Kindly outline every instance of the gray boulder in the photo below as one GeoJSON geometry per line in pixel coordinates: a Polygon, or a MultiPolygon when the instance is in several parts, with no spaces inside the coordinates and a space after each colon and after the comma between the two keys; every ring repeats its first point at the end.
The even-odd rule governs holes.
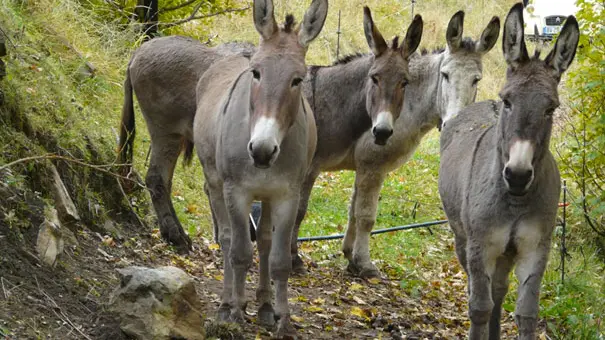
{"type": "Polygon", "coordinates": [[[202,306],[195,289],[193,280],[183,271],[179,268],[167,266],[153,269],[144,267],[132,266],[117,270],[121,277],[121,286],[114,291],[110,300],[110,310],[119,317],[121,330],[135,339],[167,339],[182,338],[191,340],[204,339],[204,317],[201,312],[202,306]]]}

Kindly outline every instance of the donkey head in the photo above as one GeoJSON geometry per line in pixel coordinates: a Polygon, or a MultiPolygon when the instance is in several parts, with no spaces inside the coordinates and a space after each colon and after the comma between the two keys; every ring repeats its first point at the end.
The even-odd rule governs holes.
{"type": "Polygon", "coordinates": [[[402,108],[404,93],[409,77],[408,62],[411,55],[417,48],[421,39],[423,27],[422,17],[417,14],[408,29],[404,42],[399,46],[398,36],[394,38],[391,46],[389,47],[373,21],[369,7],[364,7],[364,31],[368,44],[374,55],[374,61],[369,71],[366,90],[366,108],[372,119],[372,131],[376,145],[385,145],[388,139],[393,133],[394,122],[399,116],[402,108]]]}
{"type": "Polygon", "coordinates": [[[287,15],[284,24],[280,27],[275,20],[272,0],[254,0],[253,15],[256,28],[261,36],[259,47],[250,62],[250,67],[253,77],[251,84],[250,99],[250,140],[248,144],[248,152],[256,167],[263,168],[269,168],[279,155],[281,142],[292,125],[301,106],[301,84],[306,72],[305,57],[308,45],[315,39],[322,29],[327,15],[328,5],[328,0],[314,0],[305,14],[302,24],[295,28],[295,18],[291,15],[287,15]]]}
{"type": "Polygon", "coordinates": [[[540,161],[548,151],[554,110],[559,106],[557,86],[563,73],[569,66],[574,58],[579,38],[578,24],[574,16],[568,16],[554,47],[544,60],[539,59],[539,50],[533,57],[529,57],[524,40],[523,6],[518,2],[508,13],[504,27],[503,52],[508,67],[505,85],[499,94],[503,102],[499,125],[499,144],[500,160],[503,165],[502,175],[507,188],[512,195],[524,195],[533,184],[535,168],[539,167],[540,161]]]}
{"type": "Polygon", "coordinates": [[[447,121],[459,112],[463,108],[474,102],[477,92],[477,85],[482,77],[482,57],[493,48],[498,38],[500,29],[500,19],[495,16],[491,19],[478,41],[468,38],[463,38],[463,31],[464,11],[457,11],[450,20],[446,33],[447,47],[440,67],[438,108],[443,122],[447,121]]]}

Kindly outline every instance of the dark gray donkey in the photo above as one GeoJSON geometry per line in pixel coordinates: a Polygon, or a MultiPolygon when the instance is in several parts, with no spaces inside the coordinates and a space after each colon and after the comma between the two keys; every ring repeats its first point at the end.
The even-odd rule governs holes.
{"type": "Polygon", "coordinates": [[[259,323],[272,327],[278,315],[277,337],[295,337],[296,333],[290,322],[287,288],[291,267],[290,240],[295,221],[302,183],[314,154],[317,140],[314,116],[302,92],[302,83],[306,73],[305,56],[309,45],[321,31],[327,15],[328,0],[313,0],[300,26],[295,27],[293,15],[288,15],[283,26],[276,25],[272,0],[254,0],[254,23],[261,38],[258,50],[250,60],[240,56],[228,57],[212,65],[200,79],[197,88],[197,109],[194,121],[194,143],[203,168],[214,219],[217,226],[224,259],[224,283],[219,315],[220,320],[244,321],[246,273],[254,258],[248,225],[248,216],[253,199],[263,203],[257,241],[260,260],[259,281],[257,292],[259,323]],[[272,293],[270,274],[276,286],[275,312],[272,306],[272,293]]]}
{"type": "MultiPolygon", "coordinates": [[[[135,51],[129,63],[124,84],[124,101],[121,124],[119,162],[125,164],[132,164],[135,128],[135,120],[133,102],[133,90],[136,95],[151,137],[151,158],[146,177],[146,182],[158,220],[162,237],[177,247],[180,252],[187,252],[191,246],[191,241],[182,228],[176,216],[170,197],[173,172],[181,150],[185,150],[185,160],[191,159],[193,148],[193,121],[195,113],[196,84],[204,72],[216,61],[229,55],[240,54],[249,56],[255,47],[245,43],[229,43],[213,48],[206,47],[197,40],[178,36],[151,39],[135,51]]],[[[130,166],[125,172],[130,172],[130,166]]]]}
{"type": "Polygon", "coordinates": [[[386,52],[386,46],[381,36],[374,36],[377,29],[370,20],[363,20],[369,46],[384,46],[380,49],[372,48],[374,55],[366,56],[356,56],[345,62],[329,67],[311,68],[305,90],[315,112],[318,129],[318,148],[303,188],[296,227],[291,246],[296,271],[304,271],[304,266],[297,253],[297,240],[298,229],[305,215],[309,198],[314,183],[320,172],[347,169],[356,171],[355,183],[350,205],[348,225],[342,249],[349,262],[348,270],[362,277],[378,276],[380,272],[370,260],[369,245],[370,234],[375,222],[380,190],[387,174],[401,166],[411,157],[425,134],[438,125],[440,120],[445,120],[475,100],[477,85],[482,76],[482,58],[496,43],[500,29],[500,23],[497,17],[491,19],[478,41],[463,37],[464,12],[458,11],[450,20],[446,33],[447,49],[430,54],[411,54],[418,45],[422,31],[420,18],[414,20],[408,30],[404,43],[406,54],[396,63],[392,62],[393,51],[386,52]],[[384,98],[403,98],[393,102],[388,109],[376,110],[379,102],[374,93],[379,93],[381,88],[384,98]],[[376,134],[377,121],[388,122],[392,128],[386,133],[376,134]],[[388,85],[400,82],[406,87],[395,88],[396,92],[384,91],[388,85]]]}
{"type": "Polygon", "coordinates": [[[439,190],[445,211],[455,234],[456,253],[469,278],[469,295],[470,339],[500,339],[501,306],[509,285],[508,275],[514,265],[519,284],[515,315],[520,339],[534,339],[538,314],[540,285],[548,260],[560,191],[560,178],[557,165],[549,149],[554,110],[559,106],[557,86],[562,75],[574,58],[579,36],[578,23],[572,15],[568,18],[553,49],[544,60],[540,60],[538,50],[533,58],[529,56],[524,41],[522,3],[517,3],[509,12],[504,26],[503,53],[508,66],[505,85],[500,93],[501,103],[490,101],[473,104],[445,123],[441,135],[441,160],[439,182],[439,190]]]}

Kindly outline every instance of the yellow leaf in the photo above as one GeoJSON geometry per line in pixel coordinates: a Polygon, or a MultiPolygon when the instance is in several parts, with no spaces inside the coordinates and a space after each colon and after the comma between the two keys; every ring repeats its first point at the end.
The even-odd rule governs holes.
{"type": "Polygon", "coordinates": [[[223,275],[219,274],[217,274],[213,276],[217,281],[223,281],[223,277],[224,279],[223,275]]]}
{"type": "Polygon", "coordinates": [[[374,284],[378,284],[380,283],[380,279],[376,278],[371,278],[367,280],[370,283],[376,285],[374,284]]]}
{"type": "Polygon", "coordinates": [[[351,283],[350,289],[353,291],[361,290],[363,287],[362,285],[357,283],[353,283],[352,285],[351,283]]]}
{"type": "Polygon", "coordinates": [[[313,299],[312,303],[318,305],[323,305],[325,302],[325,300],[321,298],[318,298],[314,300],[313,299]]]}
{"type": "Polygon", "coordinates": [[[359,317],[365,320],[369,321],[370,319],[367,315],[367,313],[362,309],[358,307],[355,306],[351,308],[351,314],[359,317]]]}
{"type": "Polygon", "coordinates": [[[318,313],[323,311],[324,310],[320,307],[316,306],[308,306],[303,308],[304,310],[313,313],[318,313]]]}
{"type": "Polygon", "coordinates": [[[300,302],[308,302],[308,299],[304,296],[300,295],[296,297],[296,300],[300,302]]]}
{"type": "Polygon", "coordinates": [[[291,318],[294,322],[301,323],[305,320],[303,318],[295,315],[291,315],[291,318]]]}
{"type": "Polygon", "coordinates": [[[257,332],[255,339],[256,340],[262,340],[262,338],[260,332],[257,332]]]}
{"type": "Polygon", "coordinates": [[[208,246],[210,250],[218,250],[220,249],[220,245],[215,243],[211,244],[208,246]]]}

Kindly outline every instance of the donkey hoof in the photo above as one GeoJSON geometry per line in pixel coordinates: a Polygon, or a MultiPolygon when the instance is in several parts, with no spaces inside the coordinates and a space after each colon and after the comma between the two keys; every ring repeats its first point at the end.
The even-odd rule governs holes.
{"type": "Polygon", "coordinates": [[[275,313],[273,308],[270,304],[266,303],[265,303],[259,308],[258,313],[258,323],[262,326],[270,330],[272,330],[275,326],[275,322],[276,318],[275,313]]]}
{"type": "Polygon", "coordinates": [[[230,317],[229,321],[235,323],[240,324],[244,324],[245,320],[244,313],[244,311],[240,309],[236,309],[231,311],[230,317]]]}
{"type": "Polygon", "coordinates": [[[296,340],[298,339],[296,331],[292,324],[290,322],[290,317],[289,316],[280,318],[277,331],[276,334],[276,338],[279,339],[296,340]]]}
{"type": "Polygon", "coordinates": [[[230,318],[231,310],[231,306],[227,304],[224,303],[220,305],[220,306],[217,313],[217,317],[218,321],[223,322],[228,322],[230,318]]]}
{"type": "Polygon", "coordinates": [[[349,262],[346,268],[347,273],[348,273],[354,276],[358,276],[360,272],[360,268],[357,267],[353,262],[349,262]]]}
{"type": "Polygon", "coordinates": [[[292,272],[291,270],[292,275],[306,275],[307,271],[304,263],[298,254],[297,254],[292,257],[292,272]]]}
{"type": "Polygon", "coordinates": [[[380,278],[381,276],[381,272],[374,266],[370,268],[362,268],[357,276],[361,278],[380,278]]]}

